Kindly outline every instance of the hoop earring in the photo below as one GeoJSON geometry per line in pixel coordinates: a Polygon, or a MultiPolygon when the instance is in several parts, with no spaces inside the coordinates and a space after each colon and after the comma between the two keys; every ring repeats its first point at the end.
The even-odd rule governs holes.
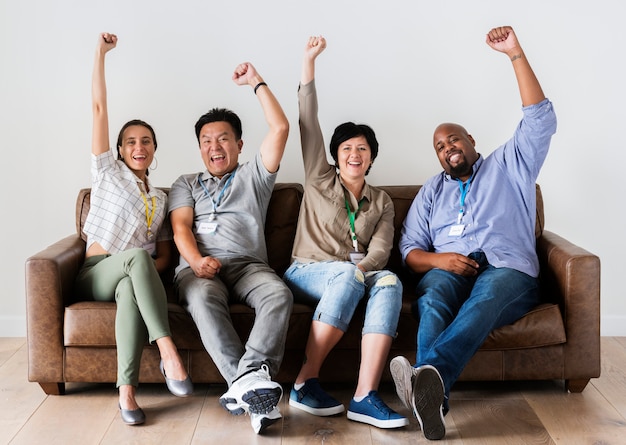
{"type": "Polygon", "coordinates": [[[149,168],[149,169],[153,171],[157,169],[158,167],[158,160],[155,156],[151,165],[149,168]],[[156,166],[155,164],[153,168],[153,165],[156,161],[156,166]]]}

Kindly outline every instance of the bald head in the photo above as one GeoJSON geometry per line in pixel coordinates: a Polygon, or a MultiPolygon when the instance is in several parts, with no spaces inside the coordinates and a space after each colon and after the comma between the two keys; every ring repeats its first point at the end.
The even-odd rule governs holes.
{"type": "Polygon", "coordinates": [[[454,123],[442,123],[436,127],[433,136],[433,145],[439,160],[445,172],[456,178],[460,179],[464,181],[471,176],[472,167],[478,158],[478,154],[475,150],[475,142],[473,138],[462,125],[454,123]]]}
{"type": "Polygon", "coordinates": [[[466,137],[471,137],[467,131],[462,125],[455,123],[440,123],[435,129],[433,136],[433,144],[435,148],[438,140],[442,135],[455,134],[462,135],[466,137]]]}

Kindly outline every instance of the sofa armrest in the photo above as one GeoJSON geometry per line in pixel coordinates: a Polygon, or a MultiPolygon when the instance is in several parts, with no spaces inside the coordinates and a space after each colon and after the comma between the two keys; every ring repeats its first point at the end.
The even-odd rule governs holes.
{"type": "Polygon", "coordinates": [[[59,241],[27,259],[25,266],[27,330],[29,381],[53,383],[63,382],[63,361],[64,357],[63,328],[64,309],[71,301],[75,278],[84,260],[85,242],[77,235],[71,235],[59,241]]]}
{"type": "Polygon", "coordinates": [[[545,230],[537,242],[537,250],[540,262],[542,287],[547,296],[560,305],[563,316],[566,333],[564,376],[566,380],[586,380],[600,375],[600,261],[599,257],[572,243],[550,231],[545,230]]]}

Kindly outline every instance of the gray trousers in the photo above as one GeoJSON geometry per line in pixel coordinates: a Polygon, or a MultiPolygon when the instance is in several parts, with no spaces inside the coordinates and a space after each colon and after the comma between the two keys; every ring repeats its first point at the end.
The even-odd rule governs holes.
{"type": "Polygon", "coordinates": [[[223,260],[219,275],[212,279],[198,278],[190,267],[182,270],[175,276],[175,283],[181,303],[191,315],[200,333],[204,346],[229,386],[240,376],[250,371],[259,369],[264,362],[269,368],[272,376],[277,375],[283,356],[287,331],[293,303],[293,298],[291,292],[282,280],[267,264],[247,258],[223,260]],[[235,303],[245,304],[255,310],[255,320],[249,337],[244,347],[234,327],[230,316],[229,305],[235,303]]]}

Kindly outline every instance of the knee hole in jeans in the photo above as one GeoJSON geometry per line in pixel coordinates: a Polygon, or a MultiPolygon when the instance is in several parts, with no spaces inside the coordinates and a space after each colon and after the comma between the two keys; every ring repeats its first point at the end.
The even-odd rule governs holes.
{"type": "Polygon", "coordinates": [[[376,281],[375,286],[380,287],[389,286],[393,286],[397,285],[398,280],[396,275],[390,274],[384,276],[376,281]]]}
{"type": "Polygon", "coordinates": [[[363,272],[357,267],[356,269],[355,267],[355,279],[360,283],[364,283],[365,281],[365,277],[363,272]]]}

